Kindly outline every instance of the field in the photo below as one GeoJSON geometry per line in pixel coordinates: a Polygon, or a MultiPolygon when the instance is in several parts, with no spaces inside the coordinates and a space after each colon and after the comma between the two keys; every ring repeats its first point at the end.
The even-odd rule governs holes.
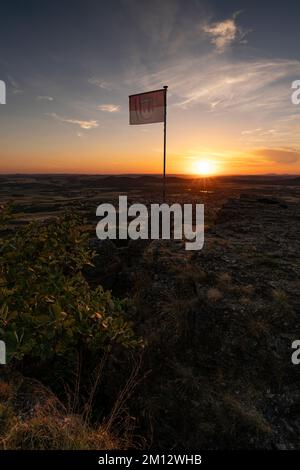
{"type": "Polygon", "coordinates": [[[190,448],[240,448],[299,449],[300,411],[300,367],[291,363],[292,342],[300,338],[300,258],[299,239],[300,217],[300,177],[280,176],[250,176],[205,178],[169,176],[167,182],[167,203],[205,203],[205,243],[202,251],[186,251],[182,242],[172,240],[100,241],[96,238],[96,207],[103,202],[116,203],[119,195],[126,194],[129,202],[162,203],[162,180],[156,176],[13,175],[1,175],[0,180],[0,206],[9,212],[1,224],[2,276],[8,284],[2,287],[1,314],[1,330],[17,351],[3,372],[0,384],[0,448],[190,448]],[[103,310],[94,309],[102,323],[99,327],[106,335],[100,348],[92,343],[98,334],[94,323],[81,328],[76,311],[81,299],[72,293],[72,304],[65,301],[66,295],[74,288],[73,279],[82,275],[76,288],[91,311],[100,294],[103,310]],[[16,268],[22,265],[35,272],[23,289],[13,284],[19,275],[26,276],[16,268]],[[13,313],[20,304],[27,316],[28,307],[40,317],[39,325],[29,316],[25,325],[13,313]],[[88,250],[93,250],[90,260],[86,260],[83,247],[73,252],[71,240],[77,241],[81,233],[85,236],[88,250]],[[53,336],[46,308],[52,303],[59,306],[53,336]],[[69,291],[62,284],[52,299],[39,303],[41,294],[48,300],[60,274],[69,283],[69,291]],[[54,260],[57,278],[44,292],[37,273],[50,279],[54,260]],[[10,311],[18,342],[3,319],[5,311],[10,311]],[[29,295],[27,305],[12,300],[17,294],[23,299],[30,288],[36,293],[29,295]],[[66,210],[74,224],[63,232],[66,210]],[[49,261],[41,260],[43,268],[37,263],[39,253],[49,261]],[[18,339],[23,333],[31,344],[18,339]],[[114,323],[111,319],[120,314],[123,318],[114,323]],[[55,235],[58,241],[66,240],[64,246],[55,243],[55,235]],[[28,233],[29,222],[34,222],[32,232],[28,233]],[[105,297],[107,290],[111,291],[112,300],[105,297]],[[66,268],[58,263],[65,259],[66,268]],[[99,285],[105,290],[99,294],[99,285]],[[12,282],[7,274],[12,272],[12,282]]]}

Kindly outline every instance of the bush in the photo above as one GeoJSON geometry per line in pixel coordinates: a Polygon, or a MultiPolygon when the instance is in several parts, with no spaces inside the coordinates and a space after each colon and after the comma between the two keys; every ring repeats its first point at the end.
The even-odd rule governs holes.
{"type": "Polygon", "coordinates": [[[21,360],[25,357],[36,358],[46,361],[62,356],[66,359],[72,359],[80,351],[90,351],[96,353],[109,349],[114,342],[129,348],[137,345],[131,325],[125,318],[123,303],[113,298],[109,292],[105,292],[102,287],[91,288],[81,272],[84,267],[92,264],[94,254],[88,247],[87,234],[82,231],[82,220],[73,214],[66,214],[59,219],[41,223],[33,223],[20,230],[16,234],[0,241],[0,336],[6,343],[9,360],[21,360]]]}

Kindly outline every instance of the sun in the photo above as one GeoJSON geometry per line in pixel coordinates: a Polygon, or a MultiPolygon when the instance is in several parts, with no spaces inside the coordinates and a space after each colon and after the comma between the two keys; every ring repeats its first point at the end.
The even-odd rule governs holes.
{"type": "Polygon", "coordinates": [[[200,160],[196,162],[195,163],[195,173],[196,173],[202,176],[208,176],[213,174],[214,172],[214,166],[211,161],[207,160],[200,160]]]}

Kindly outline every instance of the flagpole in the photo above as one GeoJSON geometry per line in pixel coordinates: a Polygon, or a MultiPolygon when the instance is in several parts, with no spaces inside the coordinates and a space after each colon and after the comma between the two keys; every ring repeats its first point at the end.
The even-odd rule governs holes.
{"type": "Polygon", "coordinates": [[[167,92],[168,86],[164,86],[163,89],[164,87],[164,152],[163,171],[163,202],[165,202],[166,192],[166,130],[167,106],[167,92]]]}

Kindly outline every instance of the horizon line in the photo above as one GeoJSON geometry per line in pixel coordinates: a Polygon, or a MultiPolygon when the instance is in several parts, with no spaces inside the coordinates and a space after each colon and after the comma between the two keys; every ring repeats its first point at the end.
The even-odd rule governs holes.
{"type": "MultiPolygon", "coordinates": [[[[0,172],[0,176],[68,176],[66,175],[75,176],[139,176],[152,176],[163,177],[162,173],[96,173],[66,172],[0,172]]],[[[300,177],[300,173],[251,173],[235,174],[237,173],[229,174],[218,174],[206,175],[204,176],[200,174],[190,173],[170,173],[165,176],[168,177],[190,177],[209,178],[232,177],[250,177],[248,176],[257,177],[284,177],[282,176],[291,177],[300,177]]]]}

